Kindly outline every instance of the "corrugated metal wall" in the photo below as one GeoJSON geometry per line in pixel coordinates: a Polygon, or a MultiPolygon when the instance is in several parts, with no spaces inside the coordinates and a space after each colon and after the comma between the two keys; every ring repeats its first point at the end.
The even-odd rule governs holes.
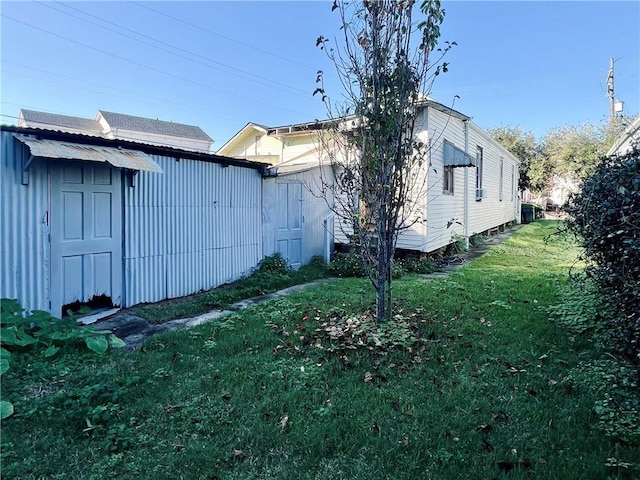
{"type": "Polygon", "coordinates": [[[29,157],[26,147],[16,140],[12,133],[3,131],[1,139],[1,167],[0,182],[2,205],[2,213],[0,221],[0,244],[1,256],[0,297],[5,298],[14,298],[19,300],[23,307],[29,311],[34,309],[49,310],[49,274],[48,177],[46,160],[35,160],[30,169],[28,185],[22,185],[22,160],[29,157]]]}
{"type": "Polygon", "coordinates": [[[262,181],[260,173],[256,170],[191,160],[179,160],[168,157],[152,156],[163,168],[164,174],[141,172],[136,175],[135,187],[130,187],[125,181],[124,192],[125,218],[125,306],[177,297],[212,288],[234,280],[251,270],[262,257],[261,201],[262,181]]]}

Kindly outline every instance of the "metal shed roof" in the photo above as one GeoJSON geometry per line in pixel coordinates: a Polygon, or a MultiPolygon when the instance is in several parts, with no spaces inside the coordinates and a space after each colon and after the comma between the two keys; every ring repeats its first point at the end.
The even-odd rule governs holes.
{"type": "Polygon", "coordinates": [[[33,157],[56,159],[79,160],[106,163],[115,167],[162,173],[161,167],[145,153],[141,151],[112,147],[81,144],[55,140],[39,138],[32,136],[16,134],[16,139],[28,146],[33,157]]]}
{"type": "Polygon", "coordinates": [[[148,155],[168,156],[177,159],[189,159],[229,166],[247,168],[264,172],[269,164],[256,162],[213,154],[159,145],[155,145],[119,139],[107,139],[103,137],[98,137],[49,129],[0,125],[0,130],[17,134],[30,135],[39,138],[97,147],[110,147],[120,149],[129,149],[142,152],[148,155]]]}

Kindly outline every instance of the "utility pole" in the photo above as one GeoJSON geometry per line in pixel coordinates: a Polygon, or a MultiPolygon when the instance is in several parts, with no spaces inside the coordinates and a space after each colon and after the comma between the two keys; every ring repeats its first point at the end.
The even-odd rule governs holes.
{"type": "Polygon", "coordinates": [[[614,83],[614,60],[613,56],[610,60],[610,67],[607,79],[607,95],[610,100],[610,119],[612,123],[615,119],[615,106],[614,83]]]}

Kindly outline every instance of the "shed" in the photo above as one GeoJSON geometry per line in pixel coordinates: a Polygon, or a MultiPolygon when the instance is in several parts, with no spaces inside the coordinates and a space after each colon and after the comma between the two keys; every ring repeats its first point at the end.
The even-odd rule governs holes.
{"type": "Polygon", "coordinates": [[[17,299],[28,310],[41,309],[59,316],[69,307],[95,302],[115,307],[124,307],[187,295],[232,281],[249,272],[263,256],[261,217],[262,176],[267,165],[222,156],[142,143],[35,128],[1,126],[2,157],[0,181],[3,214],[0,223],[2,250],[0,278],[0,296],[17,299]]]}

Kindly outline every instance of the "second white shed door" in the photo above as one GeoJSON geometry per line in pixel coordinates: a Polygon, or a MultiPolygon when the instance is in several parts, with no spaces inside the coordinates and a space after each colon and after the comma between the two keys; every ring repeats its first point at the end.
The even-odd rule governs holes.
{"type": "Polygon", "coordinates": [[[120,170],[76,162],[65,162],[52,166],[51,174],[51,312],[57,316],[61,314],[63,307],[77,302],[84,303],[100,298],[116,306],[121,305],[122,287],[122,255],[121,180],[120,170]]]}
{"type": "Polygon", "coordinates": [[[277,182],[277,191],[278,199],[277,206],[276,251],[280,253],[288,262],[292,267],[297,268],[301,266],[302,262],[303,222],[303,187],[301,182],[277,182]]]}

